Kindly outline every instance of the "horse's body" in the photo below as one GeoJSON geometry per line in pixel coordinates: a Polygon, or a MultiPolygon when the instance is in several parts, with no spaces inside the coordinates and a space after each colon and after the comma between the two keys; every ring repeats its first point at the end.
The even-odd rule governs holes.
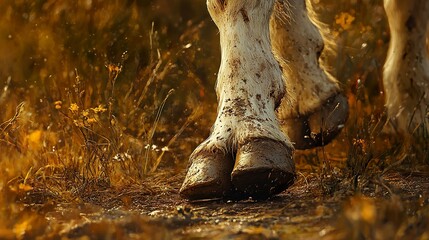
{"type": "MultiPolygon", "coordinates": [[[[338,82],[320,67],[318,59],[323,48],[323,39],[307,13],[306,0],[208,0],[207,5],[211,16],[219,29],[222,55],[216,88],[218,99],[218,114],[210,135],[193,153],[190,158],[191,164],[181,190],[183,196],[190,199],[213,198],[228,196],[242,196],[265,197],[281,192],[294,182],[295,172],[292,157],[294,148],[304,149],[327,144],[343,127],[348,115],[347,99],[341,94],[338,82]]],[[[392,37],[384,71],[384,80],[386,96],[386,105],[391,121],[398,131],[405,134],[427,120],[427,106],[429,102],[429,65],[425,44],[425,39],[429,17],[429,1],[423,0],[402,1],[398,0],[384,0],[392,37]]]]}

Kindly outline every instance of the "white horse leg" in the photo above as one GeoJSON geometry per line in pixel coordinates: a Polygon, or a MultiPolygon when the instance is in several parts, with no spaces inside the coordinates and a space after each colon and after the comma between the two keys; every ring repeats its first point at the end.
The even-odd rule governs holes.
{"type": "Polygon", "coordinates": [[[272,53],[269,35],[269,21],[275,0],[208,0],[207,5],[212,18],[219,29],[222,55],[216,88],[218,99],[218,114],[210,135],[193,153],[190,158],[191,164],[180,192],[182,196],[190,199],[215,198],[236,193],[241,196],[266,197],[281,192],[293,182],[295,174],[294,165],[292,159],[293,147],[288,139],[281,130],[275,111],[283,96],[285,87],[280,68],[272,53]]]}
{"type": "Polygon", "coordinates": [[[395,129],[403,135],[410,136],[419,128],[429,132],[428,109],[429,111],[429,64],[428,53],[426,49],[426,35],[428,30],[429,18],[429,1],[425,0],[411,0],[407,1],[395,0],[385,0],[384,4],[389,24],[391,36],[390,44],[384,68],[383,77],[383,82],[385,90],[386,104],[390,121],[395,129]]]}
{"type": "Polygon", "coordinates": [[[337,81],[319,66],[319,57],[323,49],[324,43],[321,35],[316,27],[311,21],[308,15],[305,0],[278,0],[274,9],[274,13],[271,20],[270,30],[273,50],[282,68],[286,85],[288,101],[283,101],[278,110],[278,116],[282,123],[283,128],[294,144],[295,148],[302,149],[324,145],[330,142],[342,129],[348,116],[348,108],[347,99],[341,94],[337,81]]]}

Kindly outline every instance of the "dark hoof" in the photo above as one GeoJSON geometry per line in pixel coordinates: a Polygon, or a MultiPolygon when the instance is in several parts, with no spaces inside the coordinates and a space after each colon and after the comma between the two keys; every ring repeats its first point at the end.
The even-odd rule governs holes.
{"type": "Polygon", "coordinates": [[[190,159],[191,163],[184,181],[180,190],[180,195],[185,198],[192,200],[211,199],[222,198],[230,194],[231,186],[230,176],[233,165],[233,160],[231,154],[225,153],[217,149],[213,151],[202,151],[192,155],[190,159]]]}
{"type": "Polygon", "coordinates": [[[292,159],[293,149],[280,142],[269,139],[253,139],[240,146],[239,145],[235,165],[231,175],[232,182],[234,190],[234,197],[239,198],[246,198],[250,197],[258,199],[264,199],[281,192],[288,188],[294,182],[295,174],[295,170],[294,163],[292,159]]]}
{"type": "Polygon", "coordinates": [[[282,123],[282,127],[288,135],[293,144],[296,149],[307,149],[326,145],[332,141],[341,131],[348,117],[348,105],[347,98],[341,94],[337,94],[327,100],[323,106],[319,110],[308,115],[292,119],[285,119],[282,123]]]}

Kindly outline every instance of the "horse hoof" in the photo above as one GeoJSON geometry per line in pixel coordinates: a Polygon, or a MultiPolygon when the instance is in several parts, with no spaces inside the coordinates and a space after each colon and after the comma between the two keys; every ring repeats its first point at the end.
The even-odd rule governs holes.
{"type": "Polygon", "coordinates": [[[341,131],[348,117],[348,104],[347,99],[343,94],[338,94],[328,99],[317,111],[316,111],[308,115],[290,119],[286,119],[282,121],[282,128],[288,135],[293,144],[296,149],[307,149],[326,145],[332,141],[341,131]]]}
{"type": "Polygon", "coordinates": [[[244,198],[250,197],[259,199],[263,199],[279,193],[288,188],[294,182],[295,174],[295,170],[294,163],[292,159],[293,149],[280,142],[269,139],[261,138],[255,138],[238,147],[234,169],[231,174],[232,183],[235,197],[244,198]]]}
{"type": "Polygon", "coordinates": [[[191,155],[190,159],[191,165],[189,166],[187,174],[180,190],[180,195],[184,198],[191,200],[211,199],[222,198],[230,194],[231,184],[230,176],[233,165],[233,159],[231,155],[218,149],[213,151],[201,151],[191,155]]]}

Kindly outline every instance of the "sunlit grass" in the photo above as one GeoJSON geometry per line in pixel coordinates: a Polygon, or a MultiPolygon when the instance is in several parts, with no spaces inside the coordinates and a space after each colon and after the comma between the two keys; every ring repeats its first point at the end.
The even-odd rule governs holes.
{"type": "Polygon", "coordinates": [[[195,134],[196,138],[189,140],[188,125],[197,123],[202,112],[196,101],[207,101],[203,98],[214,94],[204,94],[204,84],[201,78],[202,71],[191,68],[196,58],[200,31],[204,24],[193,24],[190,20],[181,28],[168,30],[171,37],[180,39],[173,44],[146,15],[149,5],[133,3],[129,6],[125,3],[103,4],[82,1],[68,2],[45,1],[34,3],[19,1],[9,1],[0,7],[6,14],[0,18],[0,28],[8,37],[0,39],[0,47],[4,51],[0,76],[6,80],[1,82],[0,105],[2,112],[0,120],[0,195],[0,238],[17,238],[41,235],[46,229],[44,216],[28,212],[29,206],[88,202],[90,195],[117,189],[133,184],[155,184],[146,181],[146,176],[155,171],[167,156],[169,165],[182,164],[186,161],[183,157],[189,154],[202,134],[195,134]],[[185,65],[190,65],[185,73],[181,68],[185,65]]]}

